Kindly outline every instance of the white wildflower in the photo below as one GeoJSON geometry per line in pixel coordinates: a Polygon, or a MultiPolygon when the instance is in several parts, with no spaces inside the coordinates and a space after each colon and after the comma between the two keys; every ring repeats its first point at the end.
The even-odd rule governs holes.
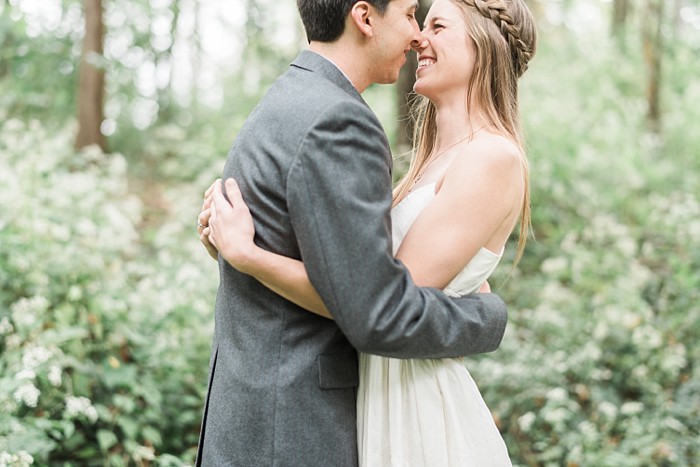
{"type": "Polygon", "coordinates": [[[50,304],[46,297],[40,296],[36,296],[29,298],[23,298],[19,300],[12,305],[12,312],[23,312],[28,311],[35,312],[42,312],[47,310],[50,304]]]}
{"type": "Polygon", "coordinates": [[[36,377],[36,373],[33,370],[29,369],[24,369],[20,371],[15,375],[15,379],[20,380],[25,379],[30,380],[28,379],[33,379],[36,377]]]}
{"type": "Polygon", "coordinates": [[[49,382],[55,387],[60,387],[62,380],[62,371],[60,367],[56,365],[52,365],[49,370],[48,375],[49,382]]]}
{"type": "Polygon", "coordinates": [[[599,433],[599,432],[595,425],[589,421],[582,421],[578,426],[578,430],[582,433],[588,437],[590,437],[594,436],[599,433]]]}
{"type": "Polygon", "coordinates": [[[24,307],[19,306],[17,307],[13,306],[13,320],[19,327],[24,328],[31,327],[36,321],[36,316],[28,310],[24,310],[24,307]]]}
{"type": "Polygon", "coordinates": [[[22,362],[24,367],[30,369],[35,368],[49,360],[53,356],[53,352],[45,347],[41,346],[37,346],[27,349],[22,358],[22,362]]]}
{"type": "Polygon", "coordinates": [[[637,250],[637,245],[636,240],[632,237],[622,237],[617,240],[616,244],[617,248],[624,256],[628,257],[632,257],[636,254],[637,250]]]}
{"type": "Polygon", "coordinates": [[[540,291],[542,302],[547,302],[559,304],[564,303],[574,303],[578,298],[568,289],[557,282],[549,282],[540,291]]]}
{"type": "Polygon", "coordinates": [[[664,370],[676,373],[687,365],[686,350],[685,346],[681,344],[670,346],[663,355],[661,361],[661,365],[664,370]]]}
{"type": "Polygon", "coordinates": [[[663,425],[680,433],[686,433],[689,429],[682,422],[672,417],[668,417],[663,420],[663,425]]]}
{"type": "Polygon", "coordinates": [[[635,415],[641,413],[644,409],[644,404],[640,402],[626,402],[620,407],[620,412],[624,415],[630,416],[635,415]]]}
{"type": "Polygon", "coordinates": [[[564,421],[568,418],[569,412],[567,409],[560,407],[553,410],[549,410],[544,412],[544,418],[549,424],[556,425],[564,421]]]}
{"type": "Polygon", "coordinates": [[[30,327],[36,322],[39,315],[47,310],[49,306],[49,302],[44,296],[36,296],[31,298],[23,298],[14,303],[11,307],[12,311],[12,317],[15,325],[22,327],[30,327]]]}
{"type": "Polygon", "coordinates": [[[12,324],[9,320],[8,317],[4,316],[0,322],[0,335],[5,335],[9,334],[13,332],[14,328],[12,324]]]}
{"type": "Polygon", "coordinates": [[[564,401],[568,398],[568,394],[566,390],[562,388],[554,388],[547,392],[546,397],[549,401],[558,402],[564,401]]]}
{"type": "Polygon", "coordinates": [[[3,129],[8,131],[9,132],[16,132],[23,131],[25,128],[25,124],[22,120],[14,118],[11,118],[5,122],[3,129]]]}
{"type": "Polygon", "coordinates": [[[594,361],[599,360],[602,356],[603,352],[601,348],[599,347],[597,343],[589,342],[584,348],[582,353],[585,359],[589,361],[594,361]]]}
{"type": "Polygon", "coordinates": [[[603,401],[598,406],[598,411],[602,414],[609,418],[615,418],[618,411],[617,406],[609,402],[603,401]]]}
{"type": "Polygon", "coordinates": [[[15,334],[14,334],[7,337],[5,343],[6,341],[6,346],[7,350],[11,350],[20,347],[22,340],[20,336],[15,334]]]}
{"type": "Polygon", "coordinates": [[[638,346],[653,349],[659,349],[663,344],[663,339],[660,333],[653,327],[649,325],[645,325],[634,330],[633,336],[633,340],[638,346]]]}
{"type": "Polygon", "coordinates": [[[613,371],[608,368],[594,368],[591,372],[591,377],[595,380],[602,381],[606,381],[611,380],[613,376],[613,371]]]}
{"type": "Polygon", "coordinates": [[[18,388],[13,395],[16,401],[23,403],[29,407],[36,407],[40,393],[39,389],[35,387],[32,383],[26,383],[18,388]]]}
{"type": "Polygon", "coordinates": [[[98,144],[91,144],[81,149],[81,155],[91,160],[100,160],[103,153],[103,151],[98,144]]]}
{"type": "Polygon", "coordinates": [[[520,428],[523,432],[528,432],[531,428],[533,424],[536,419],[536,415],[532,412],[527,412],[527,413],[518,418],[518,424],[520,428]]]}
{"type": "Polygon", "coordinates": [[[15,412],[17,409],[17,402],[11,398],[4,398],[0,399],[0,412],[11,413],[15,412]]]}
{"type": "Polygon", "coordinates": [[[134,460],[139,461],[151,461],[155,460],[155,453],[153,448],[145,446],[138,446],[132,453],[134,460]]]}
{"type": "MultiPolygon", "coordinates": [[[[75,223],[73,227],[78,235],[85,238],[94,238],[97,234],[98,229],[95,223],[88,219],[81,219],[75,223]]],[[[69,290],[69,296],[71,295],[69,290]]]]}
{"type": "Polygon", "coordinates": [[[697,239],[700,235],[700,220],[695,220],[687,224],[688,238],[693,239],[697,239]]]}
{"type": "Polygon", "coordinates": [[[650,269],[644,266],[637,261],[633,261],[630,265],[627,275],[632,282],[636,287],[642,287],[654,277],[654,275],[650,269]]]}
{"type": "Polygon", "coordinates": [[[128,166],[127,160],[120,154],[116,153],[109,156],[109,170],[113,176],[122,176],[126,173],[128,166]]]}
{"type": "Polygon", "coordinates": [[[638,365],[632,370],[632,374],[636,379],[643,380],[647,378],[649,373],[649,368],[645,365],[638,365]]]}
{"type": "Polygon", "coordinates": [[[564,257],[555,257],[546,259],[542,264],[541,269],[545,274],[550,275],[557,275],[567,270],[568,264],[568,259],[564,257]]]}
{"type": "Polygon", "coordinates": [[[87,417],[91,422],[95,422],[99,418],[96,410],[88,398],[84,397],[67,396],[65,400],[66,404],[65,412],[67,416],[72,417],[83,415],[87,417]]]}
{"type": "Polygon", "coordinates": [[[51,224],[49,231],[53,241],[57,241],[62,243],[69,241],[71,237],[71,233],[70,229],[67,225],[59,224],[51,224]]]}
{"type": "Polygon", "coordinates": [[[637,328],[641,324],[642,320],[640,316],[637,313],[620,311],[620,315],[617,321],[621,323],[624,327],[631,330],[637,328]]]}
{"type": "Polygon", "coordinates": [[[606,337],[609,333],[609,328],[608,324],[602,321],[599,321],[596,325],[593,332],[593,336],[595,339],[599,341],[606,337]]]}
{"type": "Polygon", "coordinates": [[[80,300],[83,296],[83,293],[81,288],[75,285],[73,285],[69,288],[67,296],[69,300],[74,301],[80,300]]]}
{"type": "Polygon", "coordinates": [[[28,452],[24,451],[19,451],[17,454],[18,461],[21,466],[25,466],[32,465],[34,461],[34,459],[28,452]]]}

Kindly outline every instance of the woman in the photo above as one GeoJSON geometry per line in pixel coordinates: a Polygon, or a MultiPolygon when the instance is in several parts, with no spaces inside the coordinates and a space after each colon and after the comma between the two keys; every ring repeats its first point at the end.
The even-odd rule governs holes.
{"type": "MultiPolygon", "coordinates": [[[[511,231],[520,223],[520,236],[517,259],[522,254],[529,224],[528,168],[520,132],[517,102],[517,82],[534,53],[536,37],[533,19],[522,0],[437,0],[429,11],[420,43],[414,48],[420,57],[414,90],[423,96],[416,125],[415,150],[408,172],[395,189],[392,217],[395,254],[406,266],[417,285],[442,288],[449,294],[462,295],[478,291],[498,264],[511,231]]],[[[465,466],[510,465],[507,451],[489,411],[461,359],[401,360],[362,354],[360,358],[360,385],[358,389],[358,446],[361,466],[465,466]]],[[[312,312],[333,318],[305,275],[303,263],[262,250],[253,243],[254,231],[252,219],[233,180],[226,180],[227,193],[234,207],[225,199],[218,181],[209,190],[199,222],[207,227],[202,234],[232,266],[255,277],[276,292],[312,312]]]]}

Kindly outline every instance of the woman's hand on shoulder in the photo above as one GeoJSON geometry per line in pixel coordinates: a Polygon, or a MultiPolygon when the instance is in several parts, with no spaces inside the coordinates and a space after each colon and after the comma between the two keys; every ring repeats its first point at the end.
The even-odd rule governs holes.
{"type": "Polygon", "coordinates": [[[247,205],[244,201],[239,188],[234,179],[230,178],[225,181],[227,198],[223,192],[221,183],[215,184],[211,198],[210,215],[208,221],[208,227],[204,232],[208,237],[209,241],[229,264],[240,271],[246,273],[255,261],[255,255],[258,249],[254,242],[255,230],[253,220],[247,205]]]}
{"type": "Polygon", "coordinates": [[[222,179],[217,179],[212,184],[205,192],[204,199],[200,214],[199,213],[197,223],[198,225],[197,230],[200,237],[200,241],[206,249],[211,258],[218,261],[218,250],[210,243],[208,233],[209,218],[211,213],[210,209],[215,186],[220,185],[222,179]]]}

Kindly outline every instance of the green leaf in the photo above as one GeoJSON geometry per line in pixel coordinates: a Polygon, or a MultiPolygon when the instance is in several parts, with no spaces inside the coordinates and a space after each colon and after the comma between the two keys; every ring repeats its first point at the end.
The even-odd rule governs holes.
{"type": "Polygon", "coordinates": [[[142,435],[145,440],[149,441],[155,445],[158,446],[162,444],[162,438],[160,432],[154,428],[149,426],[147,426],[142,429],[142,435]]]}
{"type": "Polygon", "coordinates": [[[97,433],[97,438],[100,448],[103,452],[107,451],[118,443],[118,439],[116,435],[111,431],[100,429],[97,433]]]}

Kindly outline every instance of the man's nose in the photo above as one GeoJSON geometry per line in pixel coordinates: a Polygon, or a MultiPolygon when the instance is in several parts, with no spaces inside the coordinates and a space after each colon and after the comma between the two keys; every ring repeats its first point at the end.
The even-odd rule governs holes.
{"type": "Polygon", "coordinates": [[[423,50],[427,47],[427,40],[425,36],[421,33],[419,33],[414,39],[411,43],[411,47],[414,51],[419,52],[423,50]]]}
{"type": "Polygon", "coordinates": [[[417,20],[416,22],[415,17],[412,22],[413,30],[413,35],[412,39],[410,43],[410,47],[416,51],[416,47],[418,47],[422,40],[422,33],[419,26],[417,20]]]}

